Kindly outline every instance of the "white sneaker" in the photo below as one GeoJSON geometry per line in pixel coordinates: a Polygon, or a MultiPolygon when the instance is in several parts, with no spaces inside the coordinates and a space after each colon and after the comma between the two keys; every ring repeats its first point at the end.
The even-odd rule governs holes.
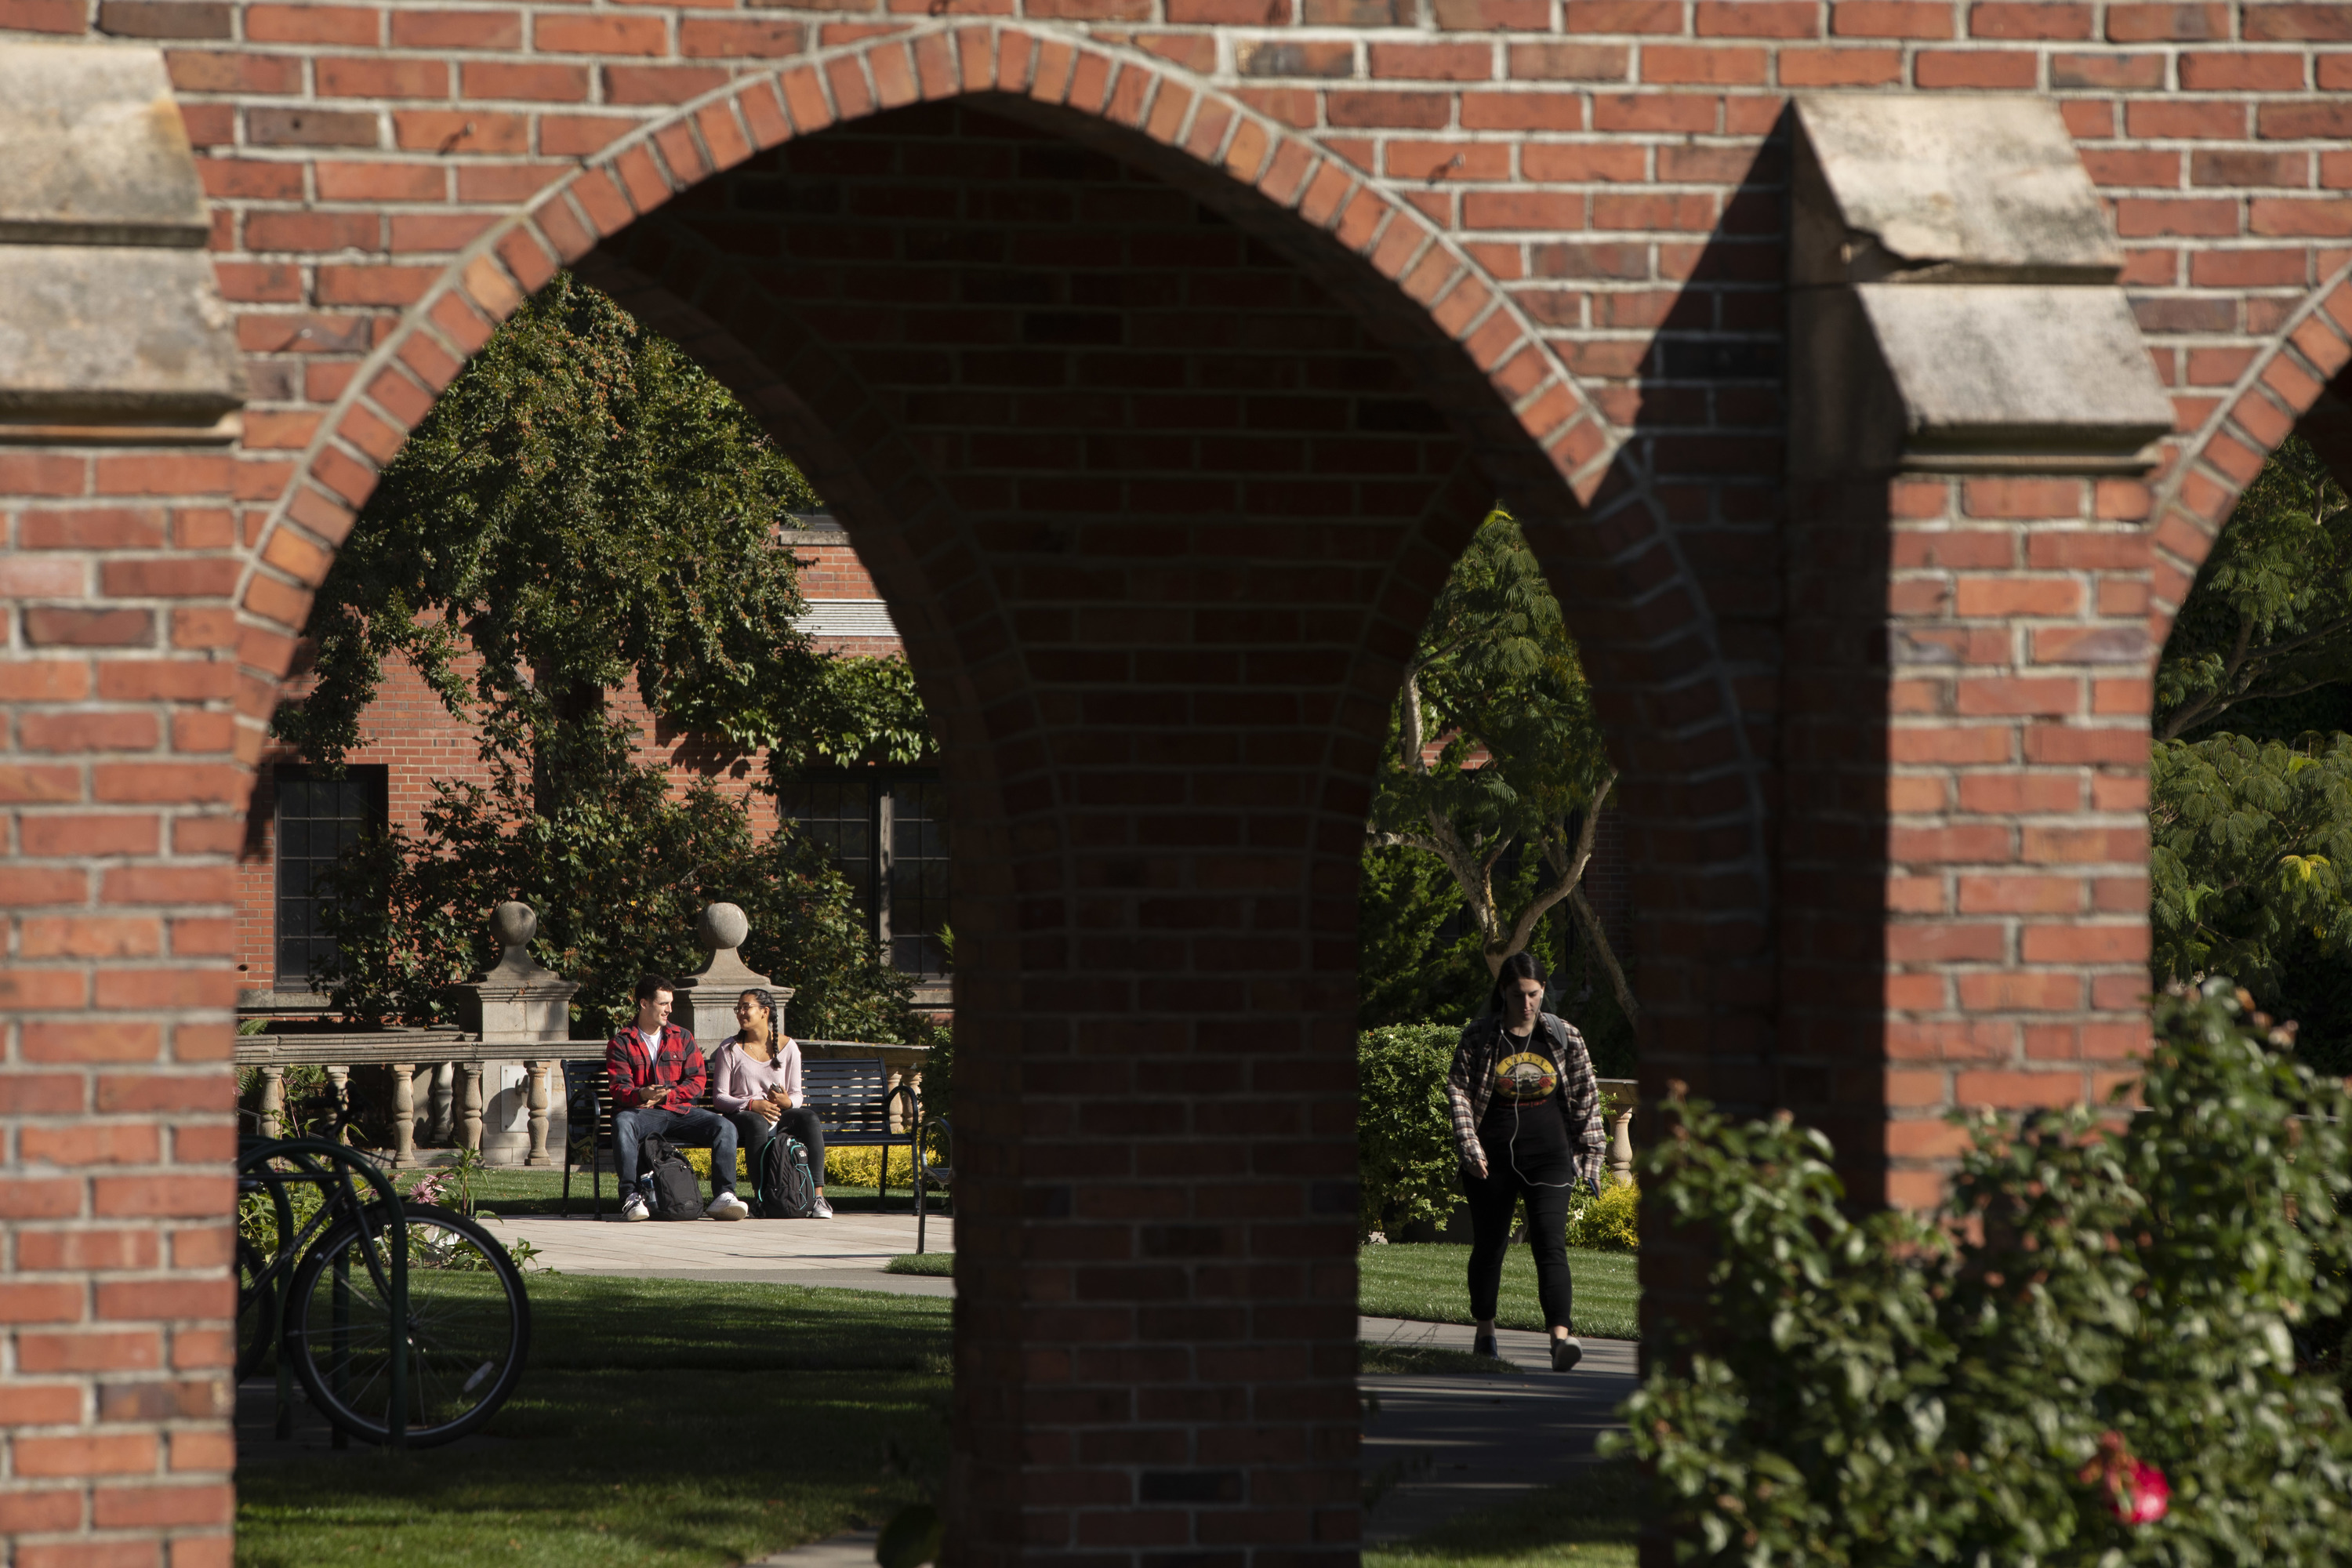
{"type": "Polygon", "coordinates": [[[623,1204],[621,1216],[625,1222],[637,1222],[650,1220],[649,1205],[642,1194],[633,1192],[627,1195],[623,1204]]]}
{"type": "Polygon", "coordinates": [[[706,1206],[705,1216],[715,1220],[725,1221],[739,1221],[749,1216],[751,1209],[737,1194],[730,1191],[715,1196],[706,1206]]]}
{"type": "Polygon", "coordinates": [[[834,1218],[834,1211],[824,1195],[818,1194],[814,1197],[811,1216],[814,1218],[826,1219],[834,1218]]]}

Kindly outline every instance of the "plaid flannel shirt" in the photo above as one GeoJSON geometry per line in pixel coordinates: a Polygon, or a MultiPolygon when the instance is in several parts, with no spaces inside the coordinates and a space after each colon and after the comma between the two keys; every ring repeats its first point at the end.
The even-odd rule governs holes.
{"type": "MultiPolygon", "coordinates": [[[[1564,1020],[1547,1012],[1539,1016],[1538,1028],[1544,1032],[1561,1070],[1562,1080],[1555,1093],[1568,1132],[1579,1180],[1597,1184],[1607,1144],[1597,1078],[1580,1034],[1564,1020]]],[[[1502,1058],[1503,1019],[1492,1014],[1466,1025],[1447,1078],[1446,1089],[1459,1156],[1466,1167],[1487,1162],[1477,1131],[1492,1098],[1495,1069],[1502,1058]]]]}
{"type": "Polygon", "coordinates": [[[633,1024],[609,1040],[606,1059],[614,1110],[652,1108],[680,1111],[692,1110],[704,1090],[707,1064],[692,1036],[676,1024],[665,1024],[656,1043],[649,1042],[633,1024]],[[655,1101],[650,1092],[667,1088],[667,1093],[655,1101]]]}

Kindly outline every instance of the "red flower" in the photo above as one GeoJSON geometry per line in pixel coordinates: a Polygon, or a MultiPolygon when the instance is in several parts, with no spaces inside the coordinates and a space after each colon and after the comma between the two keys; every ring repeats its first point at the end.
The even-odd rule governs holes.
{"type": "Polygon", "coordinates": [[[2154,1522],[2167,1517],[2170,1487],[2159,1468],[2128,1454],[2122,1434],[2110,1430],[2099,1439],[2099,1454],[2077,1474],[2081,1482],[2104,1486],[2108,1509],[2120,1521],[2137,1526],[2154,1522]]]}

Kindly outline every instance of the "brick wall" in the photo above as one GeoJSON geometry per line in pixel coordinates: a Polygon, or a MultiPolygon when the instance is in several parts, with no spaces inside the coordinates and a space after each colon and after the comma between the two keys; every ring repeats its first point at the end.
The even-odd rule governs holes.
{"type": "MultiPolygon", "coordinates": [[[[898,619],[957,781],[959,1026],[974,1118],[961,1199],[956,1533],[961,1561],[1348,1558],[1354,1552],[1349,937],[1357,817],[1400,658],[1465,531],[1496,494],[1525,517],[1587,652],[1624,768],[1646,1073],[1830,1119],[1866,1181],[1909,1198],[1937,1170],[1936,1110],[1979,1095],[2015,1105],[2096,1088],[2134,1031],[2147,660],[2235,490],[2352,353],[2352,8],[2331,5],[1622,4],[1523,0],[957,0],[953,6],[272,5],[224,0],[0,0],[0,29],[161,40],[215,207],[215,257],[252,379],[246,438],[232,451],[1,450],[10,913],[1,1184],[1,1523],[16,1563],[226,1562],[227,1034],[247,783],[309,598],[379,465],[520,294],[576,260],[726,375],[809,465],[898,619]],[[1978,485],[1867,476],[1794,499],[1780,485],[1785,97],[1823,86],[2056,97],[2130,252],[2126,282],[2179,426],[2147,486],[1978,485]]],[[[1699,1260],[1655,1249],[1643,1262],[1654,1301],[1685,1298],[1699,1260]]]]}

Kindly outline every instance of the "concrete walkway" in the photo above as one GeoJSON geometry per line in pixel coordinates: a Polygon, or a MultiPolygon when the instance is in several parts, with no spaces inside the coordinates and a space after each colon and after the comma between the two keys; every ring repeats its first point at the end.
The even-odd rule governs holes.
{"type": "MultiPolygon", "coordinates": [[[[752,1281],[887,1290],[893,1293],[952,1296],[952,1281],[943,1278],[890,1275],[880,1272],[893,1257],[916,1251],[916,1221],[912,1215],[842,1213],[832,1220],[622,1223],[609,1213],[602,1221],[586,1216],[485,1216],[485,1223],[504,1241],[528,1240],[538,1251],[538,1260],[565,1274],[687,1279],[752,1281]]],[[[953,1221],[933,1215],[925,1223],[927,1251],[952,1251],[953,1221]]]]}

